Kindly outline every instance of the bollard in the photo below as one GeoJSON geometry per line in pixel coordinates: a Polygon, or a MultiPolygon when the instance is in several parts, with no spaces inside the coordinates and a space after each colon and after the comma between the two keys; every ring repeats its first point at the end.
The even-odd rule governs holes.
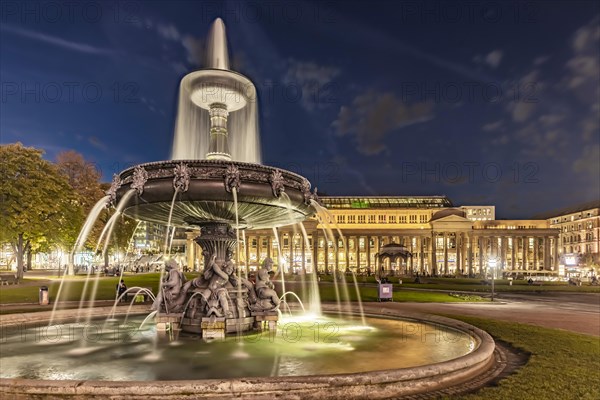
{"type": "Polygon", "coordinates": [[[49,294],[48,287],[46,286],[41,286],[39,289],[39,304],[42,305],[48,305],[49,303],[49,294]]]}

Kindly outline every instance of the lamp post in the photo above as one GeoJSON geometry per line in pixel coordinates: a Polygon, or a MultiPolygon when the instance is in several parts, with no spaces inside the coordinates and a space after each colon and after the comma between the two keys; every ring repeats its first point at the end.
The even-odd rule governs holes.
{"type": "Polygon", "coordinates": [[[497,265],[497,260],[494,258],[493,258],[488,261],[488,265],[491,271],[492,275],[492,285],[491,300],[493,303],[494,299],[494,291],[495,273],[495,269],[497,265]]]}

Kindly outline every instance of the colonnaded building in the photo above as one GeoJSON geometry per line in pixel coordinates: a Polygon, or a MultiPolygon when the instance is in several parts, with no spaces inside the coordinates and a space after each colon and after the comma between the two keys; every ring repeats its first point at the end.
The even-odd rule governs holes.
{"type": "MultiPolygon", "coordinates": [[[[528,275],[535,274],[581,276],[595,275],[594,266],[598,266],[600,245],[600,200],[530,220],[496,220],[494,206],[454,206],[446,196],[405,196],[383,197],[328,196],[319,198],[329,212],[324,216],[308,219],[303,224],[271,230],[256,230],[244,232],[240,246],[240,263],[254,270],[267,256],[274,260],[277,268],[284,268],[285,272],[313,271],[326,272],[351,270],[361,273],[381,268],[399,274],[444,275],[472,275],[486,273],[491,265],[498,268],[498,275],[528,275]],[[410,254],[407,258],[385,259],[378,257],[384,245],[394,245],[410,254]]],[[[201,249],[192,240],[199,232],[186,232],[180,243],[184,242],[188,269],[202,269],[201,249]]]]}

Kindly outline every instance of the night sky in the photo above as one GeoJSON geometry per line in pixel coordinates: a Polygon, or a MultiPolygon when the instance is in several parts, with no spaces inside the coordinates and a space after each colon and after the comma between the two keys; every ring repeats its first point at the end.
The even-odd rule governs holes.
{"type": "Polygon", "coordinates": [[[522,218],[600,198],[600,66],[600,3],[591,1],[509,2],[328,1],[308,2],[125,1],[43,2],[1,1],[0,58],[1,88],[0,143],[17,142],[45,149],[48,160],[67,148],[77,150],[99,167],[105,179],[133,164],[170,158],[179,79],[202,66],[204,40],[213,19],[223,17],[227,30],[233,67],[253,80],[258,90],[263,163],[304,174],[320,192],[335,195],[447,195],[457,205],[495,205],[497,218],[522,218]]]}

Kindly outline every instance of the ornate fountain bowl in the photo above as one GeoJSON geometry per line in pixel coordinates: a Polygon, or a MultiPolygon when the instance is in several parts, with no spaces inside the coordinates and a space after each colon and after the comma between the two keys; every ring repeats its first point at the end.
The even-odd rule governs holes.
{"type": "Polygon", "coordinates": [[[248,102],[256,102],[257,99],[255,86],[247,77],[237,72],[229,70],[207,69],[202,69],[188,74],[182,79],[181,88],[188,93],[192,101],[198,106],[206,110],[210,109],[213,103],[225,104],[229,112],[233,112],[245,107],[248,102]]]}
{"type": "Polygon", "coordinates": [[[225,223],[235,227],[236,221],[234,198],[234,189],[237,194],[239,228],[261,229],[288,225],[302,221],[314,213],[309,201],[315,197],[310,191],[310,183],[306,178],[291,172],[272,167],[255,164],[218,160],[174,160],[141,164],[125,170],[114,177],[112,186],[108,193],[116,205],[131,188],[137,192],[122,205],[124,214],[135,219],[167,225],[173,203],[171,225],[179,227],[187,227],[209,223],[225,223]]]}

